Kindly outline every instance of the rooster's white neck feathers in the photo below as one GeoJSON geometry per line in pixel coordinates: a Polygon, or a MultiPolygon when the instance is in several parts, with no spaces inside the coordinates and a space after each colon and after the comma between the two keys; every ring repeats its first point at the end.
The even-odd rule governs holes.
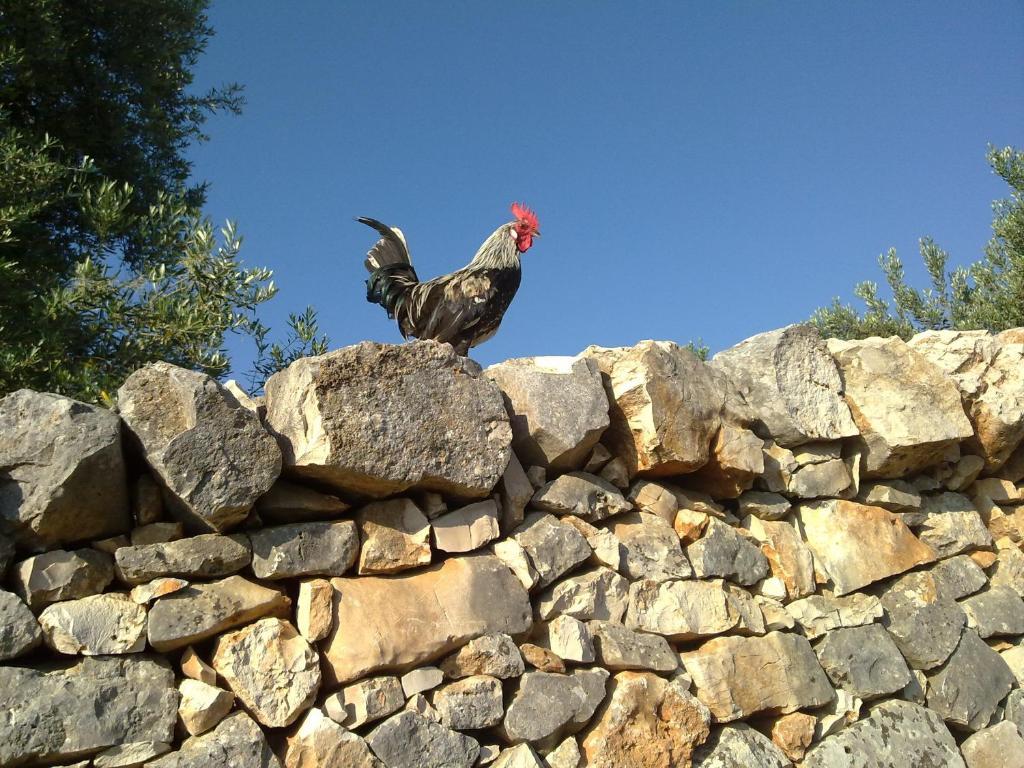
{"type": "Polygon", "coordinates": [[[504,224],[489,236],[480,247],[471,262],[465,269],[520,269],[520,256],[517,246],[517,239],[514,224],[504,224]]]}

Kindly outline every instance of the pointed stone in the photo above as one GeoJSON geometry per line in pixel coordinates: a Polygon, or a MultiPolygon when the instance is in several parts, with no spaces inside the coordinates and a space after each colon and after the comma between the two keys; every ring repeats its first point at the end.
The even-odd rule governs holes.
{"type": "Polygon", "coordinates": [[[261,729],[246,713],[239,711],[226,716],[212,731],[185,740],[178,751],[170,753],[147,764],[146,768],[194,768],[198,766],[205,768],[281,768],[281,764],[271,750],[261,729]]]}
{"type": "Polygon", "coordinates": [[[592,621],[587,623],[593,638],[598,664],[612,671],[634,670],[666,673],[675,671],[679,665],[678,656],[664,638],[660,636],[631,630],[620,624],[604,621],[592,621]]]}
{"type": "Polygon", "coordinates": [[[827,595],[813,595],[790,603],[784,608],[801,626],[805,635],[812,640],[836,629],[854,627],[869,624],[883,616],[883,607],[877,597],[857,593],[842,597],[835,597],[827,595]]]}
{"type": "Polygon", "coordinates": [[[987,590],[961,601],[960,604],[967,616],[969,626],[977,630],[982,639],[996,636],[1013,636],[1024,635],[1024,600],[1011,588],[1003,586],[994,586],[987,590]]]}
{"type": "Polygon", "coordinates": [[[668,582],[640,581],[631,585],[629,593],[629,608],[625,623],[628,628],[660,635],[674,641],[686,641],[703,638],[737,629],[752,633],[764,633],[763,618],[752,597],[742,589],[727,590],[722,581],[672,581],[668,582]]]}
{"type": "Polygon", "coordinates": [[[541,619],[548,620],[560,615],[568,615],[583,621],[595,619],[617,622],[622,620],[628,604],[629,582],[613,571],[605,567],[596,567],[560,581],[541,595],[537,603],[537,611],[541,619]]]}
{"type": "Polygon", "coordinates": [[[14,590],[30,608],[37,611],[50,604],[58,601],[81,598],[102,593],[114,578],[113,560],[107,555],[94,549],[85,548],[73,551],[56,550],[29,558],[16,564],[13,571],[12,584],[14,590]]]}
{"type": "Polygon", "coordinates": [[[816,591],[813,556],[810,550],[800,539],[795,527],[788,522],[780,520],[768,520],[750,516],[742,523],[754,539],[761,542],[761,550],[766,558],[773,576],[781,580],[785,589],[785,596],[790,600],[796,600],[812,594],[816,591]]]}
{"type": "Polygon", "coordinates": [[[541,487],[532,498],[531,504],[534,508],[558,515],[572,514],[589,522],[595,522],[630,510],[633,506],[622,495],[618,488],[602,478],[581,472],[572,472],[561,476],[541,487]]]}
{"type": "Polygon", "coordinates": [[[471,640],[456,653],[441,662],[440,668],[449,678],[456,679],[472,676],[488,676],[501,679],[513,678],[522,675],[525,668],[521,654],[512,638],[506,634],[496,633],[482,636],[471,640]]]}
{"type": "Polygon", "coordinates": [[[712,441],[708,461],[697,471],[685,477],[688,486],[719,499],[736,498],[752,487],[756,477],[764,472],[763,446],[765,442],[749,430],[739,426],[723,423],[712,441]]]}
{"type": "Polygon", "coordinates": [[[178,707],[178,715],[185,728],[191,736],[199,735],[217,726],[232,709],[235,697],[227,691],[194,679],[186,679],[181,681],[178,687],[181,698],[178,707]]]}
{"type": "Polygon", "coordinates": [[[769,739],[743,722],[714,729],[708,742],[695,752],[693,764],[694,768],[789,768],[789,764],[784,755],[769,739]]]}
{"type": "Polygon", "coordinates": [[[541,513],[531,513],[511,534],[511,539],[520,545],[528,556],[531,569],[538,575],[534,586],[543,587],[554,582],[590,558],[592,551],[584,536],[569,524],[561,522],[552,515],[541,513]]]}
{"type": "Polygon", "coordinates": [[[768,574],[769,568],[768,561],[757,546],[739,534],[733,527],[712,518],[708,523],[703,537],[687,547],[687,553],[697,578],[707,578],[722,577],[743,585],[750,585],[762,579],[768,574]]]}
{"type": "Polygon", "coordinates": [[[960,642],[961,631],[966,623],[966,616],[958,603],[939,595],[935,580],[928,573],[912,573],[898,579],[886,589],[881,598],[885,613],[884,625],[913,669],[931,669],[945,662],[960,642]]]}

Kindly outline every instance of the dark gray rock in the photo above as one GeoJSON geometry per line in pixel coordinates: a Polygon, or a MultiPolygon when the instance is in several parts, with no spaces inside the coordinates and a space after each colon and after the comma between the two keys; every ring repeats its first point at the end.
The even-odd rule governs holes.
{"type": "Polygon", "coordinates": [[[244,535],[205,534],[175,541],[136,546],[122,547],[115,551],[115,559],[119,577],[129,584],[140,584],[162,577],[201,578],[206,579],[227,576],[238,572],[250,564],[251,556],[249,541],[244,535]]]}
{"type": "Polygon", "coordinates": [[[266,381],[267,424],[281,442],[288,473],[345,491],[380,498],[412,489],[433,491],[466,499],[489,497],[510,459],[512,433],[501,392],[495,383],[482,377],[479,365],[455,354],[451,346],[430,340],[398,345],[385,345],[367,342],[314,357],[301,358],[266,381]]]}
{"type": "Polygon", "coordinates": [[[323,493],[279,478],[270,489],[254,503],[253,510],[262,520],[272,523],[290,523],[338,518],[349,509],[350,505],[335,496],[323,493]]]}
{"type": "Polygon", "coordinates": [[[596,522],[632,509],[632,503],[626,500],[618,488],[600,477],[581,472],[572,472],[561,476],[541,487],[532,498],[531,505],[538,509],[558,515],[572,514],[590,522],[596,522]]]}
{"type": "Polygon", "coordinates": [[[768,575],[769,564],[759,547],[749,541],[727,524],[713,518],[709,520],[703,537],[687,547],[687,554],[692,564],[695,575],[699,578],[709,578],[722,577],[743,585],[751,585],[768,575]]]}
{"type": "Polygon", "coordinates": [[[103,408],[82,403],[60,395],[37,393],[23,388],[0,399],[0,533],[12,537],[20,548],[39,551],[70,543],[102,538],[126,532],[130,526],[128,490],[121,441],[121,424],[117,415],[103,408]]]}
{"type": "Polygon", "coordinates": [[[926,768],[966,768],[955,741],[938,715],[913,703],[901,701],[886,701],[874,707],[868,717],[823,740],[808,752],[802,764],[803,768],[926,768]]]}
{"type": "Polygon", "coordinates": [[[512,532],[511,538],[518,542],[525,551],[538,575],[537,588],[541,588],[552,583],[587,560],[592,555],[592,550],[585,537],[571,525],[561,522],[550,514],[532,513],[526,517],[522,524],[512,532]]]}
{"type": "Polygon", "coordinates": [[[37,611],[54,602],[81,598],[101,593],[110,584],[114,577],[113,561],[108,555],[93,549],[86,548],[73,551],[56,550],[29,558],[15,565],[12,580],[12,586],[30,608],[37,611]]]}
{"type": "Polygon", "coordinates": [[[589,621],[588,627],[592,635],[598,662],[601,666],[612,671],[627,670],[648,670],[664,673],[675,671],[679,665],[679,658],[664,637],[633,631],[620,624],[606,621],[589,621]]]}
{"type": "Polygon", "coordinates": [[[200,530],[222,532],[243,522],[257,499],[269,490],[282,470],[281,452],[275,440],[264,428],[258,415],[240,404],[231,393],[210,376],[158,361],[134,372],[118,390],[118,410],[157,479],[165,489],[170,512],[200,530]]]}
{"type": "Polygon", "coordinates": [[[782,751],[768,738],[744,723],[738,723],[721,727],[713,730],[707,742],[694,751],[692,764],[693,768],[788,768],[791,764],[782,751]]]}
{"type": "Polygon", "coordinates": [[[433,704],[440,716],[442,724],[459,731],[489,728],[500,723],[504,715],[502,692],[502,683],[496,678],[483,675],[476,675],[459,680],[435,691],[433,695],[433,704]]]}
{"type": "Polygon", "coordinates": [[[42,630],[36,618],[22,600],[15,594],[0,590],[0,662],[11,660],[32,650],[42,642],[42,630]]]}
{"type": "Polygon", "coordinates": [[[947,557],[978,548],[991,546],[992,538],[979,513],[969,498],[957,493],[947,492],[933,496],[925,496],[922,501],[923,518],[919,525],[918,538],[933,548],[940,558],[947,557]]]}
{"type": "Polygon", "coordinates": [[[814,648],[820,664],[835,686],[865,700],[899,691],[911,681],[911,672],[894,642],[884,628],[876,624],[866,626],[832,630],[814,648]]]}
{"type": "Polygon", "coordinates": [[[15,556],[15,549],[13,539],[0,533],[0,580],[4,579],[11,564],[14,560],[15,556]]]}
{"type": "Polygon", "coordinates": [[[374,754],[389,768],[470,768],[475,762],[480,751],[479,743],[471,737],[458,733],[415,712],[403,711],[393,716],[377,727],[365,738],[374,754]]]}
{"type": "Polygon", "coordinates": [[[1012,691],[1007,698],[1004,707],[1004,720],[1014,723],[1020,733],[1024,735],[1024,690],[1018,689],[1012,691]]]}
{"type": "Polygon", "coordinates": [[[40,762],[47,764],[86,757],[116,745],[142,741],[172,742],[177,714],[178,694],[175,688],[173,672],[164,660],[134,655],[121,657],[93,657],[68,665],[52,665],[37,669],[9,666],[0,667],[0,749],[0,765],[11,766],[40,762]]]}
{"type": "Polygon", "coordinates": [[[1001,656],[986,645],[973,629],[965,629],[960,642],[953,654],[942,668],[928,676],[927,705],[947,722],[961,729],[976,731],[986,727],[992,719],[1000,702],[1010,691],[1015,681],[1013,674],[1001,656]]]}
{"type": "Polygon", "coordinates": [[[966,623],[966,616],[960,606],[954,601],[939,597],[935,593],[934,581],[926,574],[914,573],[899,579],[883,594],[881,603],[884,609],[883,623],[912,669],[929,670],[943,663],[953,652],[960,641],[961,631],[966,623]]]}
{"type": "Polygon", "coordinates": [[[270,748],[260,727],[244,712],[238,711],[229,715],[211,731],[185,740],[179,750],[147,763],[145,768],[245,768],[281,768],[281,764],[270,748]]]}
{"type": "Polygon", "coordinates": [[[644,579],[663,581],[674,579],[687,579],[693,577],[693,571],[682,550],[679,537],[670,523],[658,515],[641,512],[633,512],[612,518],[605,526],[620,542],[625,555],[622,570],[625,576],[631,580],[644,579]]]}
{"type": "Polygon", "coordinates": [[[523,659],[518,647],[509,635],[501,633],[494,633],[473,639],[455,653],[440,663],[440,668],[448,678],[457,679],[472,676],[486,676],[502,679],[518,677],[523,674],[525,667],[523,659]]]}
{"type": "Polygon", "coordinates": [[[987,590],[962,600],[960,604],[967,615],[968,626],[975,628],[982,639],[997,636],[1015,636],[1024,634],[1024,601],[1012,588],[1005,586],[994,586],[987,590]]]}
{"type": "Polygon", "coordinates": [[[340,576],[354,564],[359,550],[359,535],[355,524],[351,519],[331,522],[311,522],[277,526],[254,531],[249,534],[253,555],[252,565],[254,574],[261,579],[276,579],[315,575],[330,576],[340,576]]]}
{"type": "Polygon", "coordinates": [[[539,672],[529,672],[522,676],[519,687],[513,696],[501,727],[504,736],[511,743],[527,741],[542,752],[550,751],[564,738],[581,730],[590,720],[605,697],[608,673],[605,669],[596,668],[585,670],[577,670],[570,674],[539,672]]]}
{"type": "Polygon", "coordinates": [[[934,580],[938,595],[944,599],[956,600],[979,591],[987,582],[987,576],[980,566],[967,555],[958,555],[939,562],[932,566],[929,572],[934,580]]]}

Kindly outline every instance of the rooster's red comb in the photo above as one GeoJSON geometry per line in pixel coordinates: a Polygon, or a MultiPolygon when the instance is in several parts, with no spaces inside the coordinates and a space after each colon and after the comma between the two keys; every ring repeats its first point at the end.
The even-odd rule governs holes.
{"type": "Polygon", "coordinates": [[[518,220],[527,224],[533,230],[539,229],[537,215],[526,206],[515,201],[511,206],[511,211],[518,220]]]}

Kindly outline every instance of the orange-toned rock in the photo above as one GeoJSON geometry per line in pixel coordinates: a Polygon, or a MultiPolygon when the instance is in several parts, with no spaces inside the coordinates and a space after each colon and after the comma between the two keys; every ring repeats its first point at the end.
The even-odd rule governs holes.
{"type": "Polygon", "coordinates": [[[802,759],[806,750],[812,742],[817,718],[801,712],[793,712],[779,718],[772,723],[771,730],[771,739],[791,760],[798,761],[802,759]]]}

